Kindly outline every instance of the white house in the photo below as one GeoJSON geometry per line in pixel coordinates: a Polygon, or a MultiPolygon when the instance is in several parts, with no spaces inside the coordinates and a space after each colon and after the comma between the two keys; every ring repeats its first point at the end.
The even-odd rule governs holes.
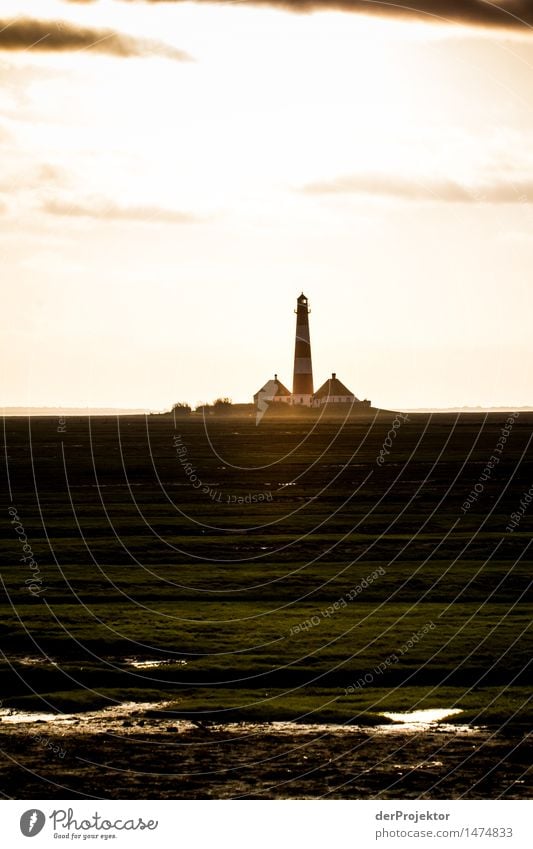
{"type": "Polygon", "coordinates": [[[313,406],[322,406],[329,403],[361,403],[353,393],[337,378],[336,373],[332,373],[332,376],[318,389],[313,398],[313,406]]]}
{"type": "Polygon", "coordinates": [[[277,374],[274,374],[274,379],[269,380],[258,392],[254,394],[254,402],[257,406],[260,401],[267,404],[274,403],[291,403],[291,393],[278,379],[277,374]]]}

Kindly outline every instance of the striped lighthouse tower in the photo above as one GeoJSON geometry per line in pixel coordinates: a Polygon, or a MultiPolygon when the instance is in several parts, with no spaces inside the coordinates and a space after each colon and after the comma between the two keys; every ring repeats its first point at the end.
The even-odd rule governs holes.
{"type": "Polygon", "coordinates": [[[292,404],[311,406],[313,395],[313,382],[309,322],[309,307],[307,297],[302,293],[297,300],[295,353],[293,383],[292,404]]]}

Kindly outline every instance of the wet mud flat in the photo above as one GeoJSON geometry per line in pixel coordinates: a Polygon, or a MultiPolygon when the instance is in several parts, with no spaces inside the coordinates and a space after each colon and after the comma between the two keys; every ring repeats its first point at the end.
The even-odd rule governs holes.
{"type": "Polygon", "coordinates": [[[12,722],[3,717],[0,726],[0,772],[3,795],[14,798],[68,798],[309,799],[313,798],[364,799],[530,798],[531,794],[532,737],[517,725],[505,731],[441,723],[426,727],[403,724],[372,727],[283,723],[233,723],[221,725],[196,725],[182,720],[174,722],[145,707],[122,706],[113,710],[12,722]]]}
{"type": "Polygon", "coordinates": [[[528,670],[530,659],[532,506],[508,529],[533,478],[533,415],[484,414],[414,415],[393,431],[394,412],[364,421],[261,420],[173,420],[172,416],[92,418],[5,419],[3,461],[12,499],[0,531],[4,597],[0,603],[0,791],[13,798],[527,798],[531,750],[524,729],[533,727],[528,670]],[[453,725],[384,727],[383,713],[427,709],[459,709],[453,725]],[[284,722],[311,718],[318,726],[284,722]],[[205,486],[187,476],[187,463],[205,486]],[[104,716],[89,713],[111,704],[104,716]]]}

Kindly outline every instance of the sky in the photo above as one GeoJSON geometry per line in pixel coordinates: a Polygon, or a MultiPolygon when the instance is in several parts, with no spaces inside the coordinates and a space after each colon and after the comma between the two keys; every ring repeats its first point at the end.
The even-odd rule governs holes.
{"type": "Polygon", "coordinates": [[[103,406],[163,409],[180,400],[196,404],[222,396],[245,402],[275,373],[291,387],[296,298],[303,290],[309,299],[315,385],[319,386],[333,371],[356,395],[384,408],[533,405],[533,33],[530,3],[417,1],[414,13],[383,2],[278,0],[209,3],[172,0],[2,0],[0,19],[0,406],[103,406]]]}

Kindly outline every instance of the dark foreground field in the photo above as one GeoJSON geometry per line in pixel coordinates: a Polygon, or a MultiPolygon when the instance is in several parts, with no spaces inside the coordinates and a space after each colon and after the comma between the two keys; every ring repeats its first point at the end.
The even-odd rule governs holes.
{"type": "Polygon", "coordinates": [[[35,798],[78,796],[301,797],[523,797],[527,795],[527,731],[531,726],[529,659],[532,506],[523,498],[533,483],[533,416],[524,413],[506,424],[507,415],[414,416],[391,431],[394,413],[361,421],[315,423],[304,420],[202,419],[175,421],[170,417],[103,419],[5,419],[2,602],[0,613],[2,790],[7,796],[35,798]],[[135,702],[135,717],[91,724],[76,716],[67,723],[16,724],[7,711],[81,712],[135,702]],[[456,728],[384,731],[382,712],[460,708],[456,728]],[[267,724],[275,722],[308,723],[307,731],[267,724]],[[361,726],[347,731],[337,725],[361,726]]]}

